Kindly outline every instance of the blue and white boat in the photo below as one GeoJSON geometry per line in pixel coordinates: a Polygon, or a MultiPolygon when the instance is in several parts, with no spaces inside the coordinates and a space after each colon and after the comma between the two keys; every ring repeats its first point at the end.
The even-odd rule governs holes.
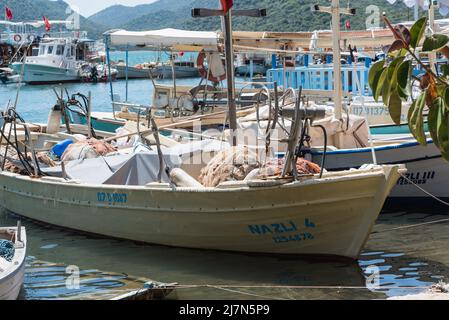
{"type": "Polygon", "coordinates": [[[87,39],[55,38],[44,38],[39,45],[39,50],[37,56],[26,57],[25,62],[18,62],[12,63],[11,67],[17,74],[22,75],[22,81],[28,84],[45,84],[56,83],[75,82],[80,81],[81,77],[80,73],[82,66],[86,64],[86,60],[89,54],[89,46],[95,42],[87,39]]]}
{"type": "MultiPolygon", "coordinates": [[[[435,197],[447,202],[449,201],[449,163],[443,159],[439,150],[429,138],[426,146],[422,146],[409,135],[386,135],[383,139],[379,136],[373,148],[369,147],[354,149],[348,149],[328,150],[325,155],[325,169],[333,171],[360,167],[364,164],[373,162],[373,151],[378,164],[388,165],[401,163],[406,165],[408,172],[401,177],[392,191],[386,204],[388,209],[399,208],[403,209],[414,208],[438,209],[441,202],[437,201],[435,197]]],[[[314,162],[321,163],[324,153],[322,148],[312,150],[312,158],[314,162]]]]}

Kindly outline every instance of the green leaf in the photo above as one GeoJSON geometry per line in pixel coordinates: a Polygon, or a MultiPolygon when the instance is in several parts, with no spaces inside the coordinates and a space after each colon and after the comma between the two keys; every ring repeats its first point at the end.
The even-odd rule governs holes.
{"type": "Polygon", "coordinates": [[[397,74],[398,92],[401,98],[405,100],[407,100],[410,95],[411,90],[410,88],[411,84],[412,70],[412,62],[411,60],[407,60],[402,63],[397,69],[397,74]]]}
{"type": "MultiPolygon", "coordinates": [[[[384,104],[384,105],[388,106],[389,105],[391,89],[391,85],[390,81],[384,81],[382,88],[382,100],[384,104]]],[[[388,74],[388,69],[386,73],[388,74]]]]}
{"type": "Polygon", "coordinates": [[[373,96],[376,102],[378,101],[380,96],[382,95],[383,89],[384,84],[389,81],[385,81],[387,78],[388,73],[388,69],[386,68],[384,68],[378,81],[377,86],[375,92],[373,88],[373,96]]]}
{"type": "Polygon", "coordinates": [[[448,77],[449,75],[449,66],[448,64],[444,64],[440,66],[441,70],[443,74],[443,76],[448,77]]]}
{"type": "Polygon", "coordinates": [[[414,49],[418,46],[425,32],[427,25],[427,17],[424,17],[415,22],[415,23],[410,30],[411,36],[410,47],[414,49]]]}
{"type": "Polygon", "coordinates": [[[444,109],[446,108],[442,108],[441,112],[440,110],[441,116],[441,121],[439,122],[438,129],[438,135],[439,147],[443,157],[446,161],[449,161],[449,117],[448,112],[444,109]]]}
{"type": "Polygon", "coordinates": [[[422,145],[427,145],[427,139],[425,134],[424,125],[424,121],[423,112],[425,108],[426,104],[426,91],[420,95],[416,101],[415,100],[409,110],[408,117],[408,122],[410,131],[418,142],[422,145]]]}
{"type": "MultiPolygon", "coordinates": [[[[369,83],[371,90],[372,88],[373,93],[375,93],[378,91],[378,87],[381,83],[379,81],[383,72],[386,68],[384,67],[385,61],[381,60],[372,65],[369,72],[369,83]]],[[[376,95],[374,94],[374,97],[377,102],[378,97],[378,95],[376,99],[376,95]]]]}
{"type": "Polygon", "coordinates": [[[445,35],[439,34],[435,34],[425,38],[422,50],[423,52],[427,52],[436,51],[446,46],[449,41],[449,37],[445,35]]]}
{"type": "Polygon", "coordinates": [[[449,110],[449,88],[446,88],[444,92],[444,95],[443,96],[446,109],[449,110]]]}
{"type": "Polygon", "coordinates": [[[391,105],[390,104],[391,95],[394,91],[400,99],[400,97],[397,90],[398,83],[397,78],[397,72],[398,68],[405,58],[401,56],[394,59],[389,65],[387,69],[387,73],[386,80],[385,82],[384,80],[382,93],[383,103],[387,106],[391,105]]]}
{"type": "Polygon", "coordinates": [[[399,125],[401,123],[402,105],[402,101],[396,89],[391,93],[388,106],[390,115],[395,124],[399,125]]]}
{"type": "Polygon", "coordinates": [[[438,123],[441,122],[441,114],[440,110],[442,110],[443,101],[441,98],[437,98],[429,109],[428,118],[427,116],[428,122],[429,131],[430,133],[432,138],[435,145],[439,148],[438,131],[438,123]]]}

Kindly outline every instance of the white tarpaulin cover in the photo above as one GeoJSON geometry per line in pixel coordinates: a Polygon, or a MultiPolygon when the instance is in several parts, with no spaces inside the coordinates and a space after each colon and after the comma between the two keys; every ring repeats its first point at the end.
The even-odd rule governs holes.
{"type": "Polygon", "coordinates": [[[218,35],[216,32],[190,31],[174,29],[160,29],[162,30],[142,31],[131,31],[121,30],[108,33],[110,40],[110,46],[122,46],[143,47],[164,48],[180,46],[197,46],[204,47],[217,46],[218,35]]]}

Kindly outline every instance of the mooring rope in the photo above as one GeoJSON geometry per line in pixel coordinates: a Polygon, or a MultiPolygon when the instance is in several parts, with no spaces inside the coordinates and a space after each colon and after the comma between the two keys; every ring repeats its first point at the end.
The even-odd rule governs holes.
{"type": "MultiPolygon", "coordinates": [[[[437,224],[445,222],[449,222],[449,218],[444,218],[446,219],[441,219],[428,222],[421,223],[410,225],[398,227],[390,229],[383,230],[377,231],[372,232],[372,234],[376,234],[393,231],[401,230],[419,227],[429,225],[437,224]]],[[[449,203],[443,200],[432,194],[415,183],[403,174],[400,174],[402,178],[403,178],[412,185],[414,186],[427,195],[444,205],[449,207],[449,203]]]]}
{"type": "Polygon", "coordinates": [[[443,200],[432,194],[415,183],[403,174],[401,172],[400,176],[409,182],[409,183],[413,185],[421,191],[444,205],[449,207],[449,203],[443,200]]]}
{"type": "Polygon", "coordinates": [[[270,299],[271,300],[292,300],[294,299],[289,299],[277,297],[274,297],[262,295],[242,291],[219,286],[209,286],[209,288],[213,288],[215,289],[237,294],[250,296],[263,299],[264,300],[270,299]]]}
{"type": "MultiPolygon", "coordinates": [[[[345,290],[364,290],[368,288],[367,286],[292,286],[270,285],[216,285],[207,284],[203,285],[174,285],[173,288],[176,289],[203,289],[210,288],[223,290],[226,289],[278,289],[289,290],[287,289],[296,290],[324,289],[345,290]]],[[[384,289],[392,289],[396,290],[400,289],[411,290],[432,289],[432,286],[413,286],[401,287],[385,286],[383,287],[374,287],[379,290],[384,289]]]]}

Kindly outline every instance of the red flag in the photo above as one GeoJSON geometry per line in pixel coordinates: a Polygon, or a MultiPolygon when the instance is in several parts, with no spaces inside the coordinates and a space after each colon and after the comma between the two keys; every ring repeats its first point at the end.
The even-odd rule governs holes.
{"type": "Polygon", "coordinates": [[[346,29],[351,29],[351,25],[350,20],[346,20],[346,21],[345,25],[346,29]]]}
{"type": "Polygon", "coordinates": [[[226,13],[232,8],[233,4],[233,0],[220,0],[221,2],[222,8],[225,13],[226,13]]]}
{"type": "Polygon", "coordinates": [[[7,19],[10,21],[13,19],[13,15],[12,12],[9,7],[5,6],[5,10],[7,19]]]}
{"type": "Polygon", "coordinates": [[[45,25],[47,33],[48,32],[51,30],[51,25],[49,21],[46,17],[45,15],[43,18],[45,25]]]}

